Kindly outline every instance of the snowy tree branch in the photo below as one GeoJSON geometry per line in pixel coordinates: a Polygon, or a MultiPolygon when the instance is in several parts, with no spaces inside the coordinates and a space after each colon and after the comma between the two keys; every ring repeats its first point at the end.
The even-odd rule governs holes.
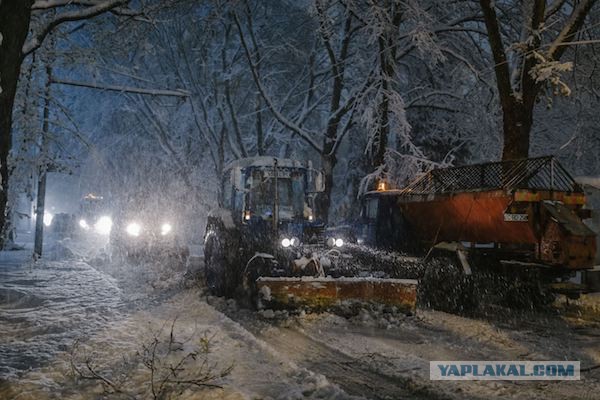
{"type": "Polygon", "coordinates": [[[563,6],[566,2],[566,0],[554,0],[549,6],[545,14],[545,20],[549,19],[551,17],[559,11],[563,6]]]}
{"type": "Polygon", "coordinates": [[[596,0],[583,0],[574,8],[567,22],[550,47],[548,53],[549,58],[553,60],[559,60],[568,47],[567,43],[574,38],[577,33],[581,28],[592,7],[596,2],[596,0]]]}
{"type": "MultiPolygon", "coordinates": [[[[116,8],[124,6],[128,4],[130,0],[105,0],[100,2],[95,2],[94,4],[82,9],[70,11],[65,11],[60,13],[45,23],[33,33],[31,37],[24,45],[22,51],[23,55],[27,55],[39,48],[47,35],[55,28],[63,23],[81,20],[91,18],[112,10],[116,8]]],[[[54,1],[47,0],[46,4],[55,3],[54,7],[58,7],[62,0],[54,1]]]]}
{"type": "Polygon", "coordinates": [[[309,132],[284,116],[275,106],[271,98],[263,84],[256,70],[256,66],[253,61],[253,58],[247,43],[238,17],[234,13],[234,19],[239,35],[251,72],[254,81],[260,93],[270,110],[280,123],[297,134],[314,149],[319,152],[322,152],[322,147],[311,137],[316,134],[312,132],[309,132]]]}
{"type": "Polygon", "coordinates": [[[102,90],[113,91],[123,93],[131,93],[155,96],[189,97],[190,93],[187,91],[179,89],[174,90],[158,89],[151,89],[125,86],[111,85],[99,83],[83,82],[54,78],[51,83],[55,84],[59,84],[79,87],[83,87],[102,90]]]}
{"type": "Polygon", "coordinates": [[[86,0],[38,0],[33,3],[31,9],[32,11],[43,10],[73,5],[84,6],[92,6],[97,5],[100,1],[86,0]]]}
{"type": "Polygon", "coordinates": [[[406,105],[406,108],[408,108],[412,105],[420,101],[427,99],[431,97],[440,96],[444,96],[449,97],[460,100],[460,96],[459,96],[454,93],[446,91],[431,91],[413,99],[406,105]]]}

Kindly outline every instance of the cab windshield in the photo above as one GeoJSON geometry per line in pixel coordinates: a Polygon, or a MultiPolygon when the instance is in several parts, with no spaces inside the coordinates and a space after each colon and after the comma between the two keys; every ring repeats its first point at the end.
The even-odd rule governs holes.
{"type": "Polygon", "coordinates": [[[90,217],[94,217],[104,212],[107,207],[105,201],[101,198],[83,198],[80,204],[80,214],[84,216],[90,217]]]}
{"type": "MultiPolygon", "coordinates": [[[[304,174],[299,171],[287,171],[283,170],[277,180],[277,201],[279,208],[279,218],[285,219],[300,218],[303,216],[305,204],[305,185],[304,174]]],[[[250,187],[249,202],[250,209],[256,214],[264,218],[272,218],[274,205],[276,200],[275,191],[275,181],[272,171],[257,170],[252,172],[252,178],[250,187]]]]}

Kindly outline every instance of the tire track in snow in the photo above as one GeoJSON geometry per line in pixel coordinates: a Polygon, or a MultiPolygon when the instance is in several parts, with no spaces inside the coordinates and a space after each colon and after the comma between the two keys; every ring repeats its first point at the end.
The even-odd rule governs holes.
{"type": "Polygon", "coordinates": [[[309,336],[294,328],[277,328],[274,331],[256,334],[279,351],[285,354],[301,366],[313,371],[324,375],[333,382],[337,384],[349,393],[363,396],[372,399],[437,399],[447,398],[418,385],[408,378],[388,375],[372,369],[363,361],[343,353],[314,338],[309,336]]]}
{"type": "MultiPolygon", "coordinates": [[[[322,372],[311,368],[290,355],[261,335],[257,333],[256,327],[252,327],[250,323],[245,323],[241,319],[233,317],[222,311],[221,307],[207,302],[205,304],[213,310],[215,314],[220,316],[219,326],[225,330],[229,335],[237,340],[244,342],[250,348],[257,347],[263,352],[267,354],[274,359],[285,363],[291,370],[295,370],[298,380],[305,380],[307,384],[311,381],[318,382],[317,386],[323,386],[322,393],[316,392],[316,398],[339,399],[366,399],[370,398],[365,390],[350,390],[346,387],[322,372]]],[[[292,389],[291,394],[282,394],[279,398],[285,399],[290,398],[296,399],[292,389]]],[[[313,398],[307,392],[303,392],[301,398],[313,398]]],[[[396,395],[393,399],[400,399],[396,395]]],[[[354,389],[358,389],[357,385],[354,389]]]]}
{"type": "Polygon", "coordinates": [[[264,322],[256,323],[259,314],[252,311],[244,310],[232,313],[219,306],[218,302],[212,305],[218,312],[222,312],[236,325],[240,326],[251,334],[272,352],[284,357],[298,367],[306,369],[316,374],[322,375],[349,394],[375,400],[402,399],[446,399],[448,396],[434,392],[408,378],[388,375],[374,369],[360,359],[354,358],[295,328],[289,327],[281,328],[264,322]]]}

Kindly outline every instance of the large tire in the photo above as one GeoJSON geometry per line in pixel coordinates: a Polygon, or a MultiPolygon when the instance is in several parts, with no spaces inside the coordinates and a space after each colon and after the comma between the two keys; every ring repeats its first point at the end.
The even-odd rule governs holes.
{"type": "Polygon", "coordinates": [[[231,272],[231,266],[226,254],[227,248],[222,237],[216,233],[209,236],[206,241],[204,249],[205,261],[205,279],[206,285],[210,293],[217,296],[231,296],[231,280],[229,279],[231,272]]]}
{"type": "Polygon", "coordinates": [[[461,314],[468,313],[474,310],[477,306],[478,300],[474,290],[474,285],[473,276],[465,274],[457,260],[445,257],[431,260],[427,265],[420,283],[420,301],[425,305],[434,309],[447,312],[461,314]]]}
{"type": "Polygon", "coordinates": [[[553,294],[544,288],[540,281],[539,273],[534,272],[530,273],[522,273],[518,274],[505,272],[506,273],[487,273],[478,279],[478,286],[486,292],[481,294],[487,304],[494,304],[513,309],[543,309],[549,306],[554,299],[553,294]]]}
{"type": "Polygon", "coordinates": [[[256,286],[256,281],[259,277],[270,276],[277,263],[275,259],[270,257],[255,256],[248,261],[243,271],[243,275],[242,290],[239,297],[243,305],[249,308],[253,308],[260,309],[262,304],[261,297],[256,286]]]}

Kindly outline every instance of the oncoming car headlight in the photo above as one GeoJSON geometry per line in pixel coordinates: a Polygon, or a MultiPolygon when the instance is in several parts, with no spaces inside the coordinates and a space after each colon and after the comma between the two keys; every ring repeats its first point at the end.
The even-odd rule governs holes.
{"type": "Polygon", "coordinates": [[[330,247],[342,247],[344,244],[344,240],[341,238],[329,238],[327,241],[327,245],[330,247]]]}
{"type": "Polygon", "coordinates": [[[161,227],[161,235],[164,235],[162,236],[169,234],[172,230],[172,225],[168,223],[163,223],[161,227]]]}
{"type": "Polygon", "coordinates": [[[52,222],[53,218],[53,214],[49,213],[50,212],[45,212],[43,216],[43,224],[46,226],[50,226],[52,222]]]}
{"type": "Polygon", "coordinates": [[[112,227],[112,219],[108,216],[103,216],[98,219],[98,220],[94,226],[95,229],[97,233],[104,235],[106,235],[110,234],[112,227]]]}
{"type": "Polygon", "coordinates": [[[129,223],[126,228],[126,232],[131,236],[139,236],[141,232],[141,225],[135,222],[131,222],[133,223],[129,223]]]}

